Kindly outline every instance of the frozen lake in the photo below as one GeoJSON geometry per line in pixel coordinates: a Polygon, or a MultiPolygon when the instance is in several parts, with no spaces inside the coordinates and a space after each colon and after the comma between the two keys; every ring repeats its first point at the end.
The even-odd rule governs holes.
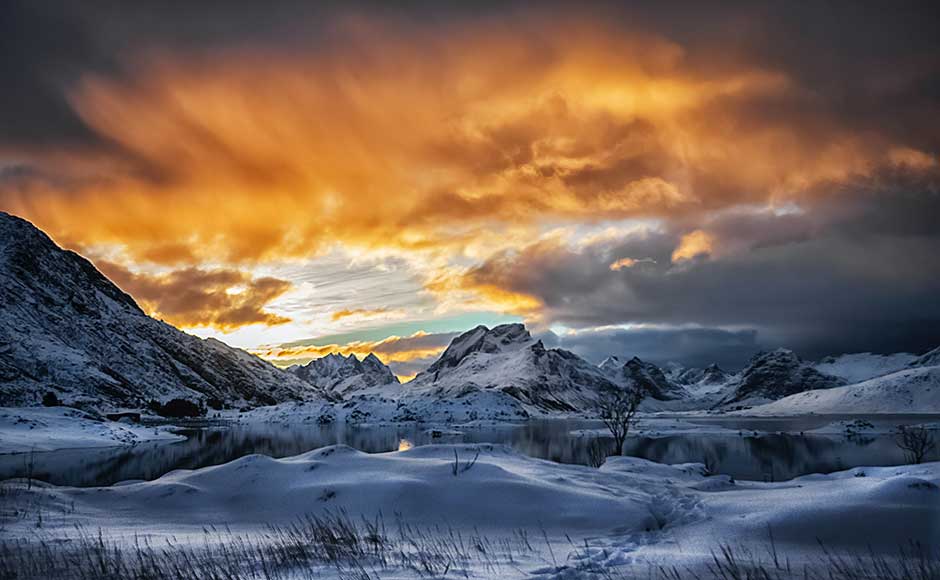
{"type": "MultiPolygon", "coordinates": [[[[603,428],[598,421],[570,420],[539,420],[520,424],[439,428],[437,434],[427,426],[411,424],[378,426],[250,424],[234,424],[185,429],[188,440],[176,443],[151,443],[128,447],[73,449],[37,453],[0,455],[0,479],[25,475],[31,471],[34,478],[60,485],[96,486],[137,479],[151,480],[176,469],[191,469],[220,464],[254,453],[280,458],[339,443],[370,453],[393,451],[410,446],[440,443],[504,443],[527,455],[558,462],[588,464],[592,438],[571,432],[603,428]]],[[[862,417],[874,423],[879,432],[849,437],[841,433],[808,433],[841,417],[810,417],[790,419],[708,418],[685,418],[694,425],[676,432],[655,429],[655,421],[645,422],[646,431],[654,435],[631,436],[625,444],[625,454],[665,463],[707,462],[718,471],[742,480],[779,481],[810,473],[826,473],[863,465],[896,465],[906,463],[889,430],[897,425],[939,420],[934,416],[862,417]]]]}

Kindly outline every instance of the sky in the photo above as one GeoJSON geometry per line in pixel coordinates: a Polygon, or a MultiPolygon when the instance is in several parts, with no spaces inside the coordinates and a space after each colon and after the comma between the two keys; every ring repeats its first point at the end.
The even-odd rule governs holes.
{"type": "Polygon", "coordinates": [[[88,257],[149,313],[198,336],[212,336],[286,366],[335,351],[362,355],[373,351],[405,379],[428,365],[457,333],[480,324],[523,322],[548,345],[568,348],[597,363],[609,354],[735,368],[758,350],[787,346],[808,359],[846,352],[924,351],[940,342],[940,18],[931,2],[524,3],[506,2],[309,3],[39,2],[11,0],[0,9],[0,210],[26,217],[61,244],[88,257]]]}

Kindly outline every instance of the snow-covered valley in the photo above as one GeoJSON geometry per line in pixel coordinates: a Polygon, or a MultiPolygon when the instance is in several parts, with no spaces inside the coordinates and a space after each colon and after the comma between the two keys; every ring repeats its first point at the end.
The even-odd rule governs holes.
{"type": "MultiPolygon", "coordinates": [[[[173,545],[186,552],[220,555],[218,543],[229,545],[231,556],[243,556],[242,545],[271,559],[265,577],[345,577],[358,570],[376,578],[439,577],[448,574],[477,578],[596,578],[604,569],[622,574],[646,573],[657,566],[701,573],[724,544],[739,552],[764,550],[772,539],[777,554],[803,573],[804,566],[819,565],[820,543],[833,553],[893,558],[908,540],[932,547],[940,540],[940,463],[888,468],[860,468],[828,475],[813,475],[778,484],[735,481],[725,475],[709,475],[704,464],[664,465],[628,457],[612,457],[601,467],[571,466],[525,457],[501,445],[429,445],[387,454],[366,454],[344,446],[332,446],[281,460],[253,454],[223,465],[192,471],[177,471],[151,482],[130,482],[103,488],[66,488],[19,480],[6,482],[0,503],[5,536],[19,539],[6,547],[9,564],[57,567],[57,556],[81,545],[74,527],[94,525],[93,533],[107,550],[134,552],[134,546],[173,545]],[[382,550],[353,550],[328,556],[315,532],[344,527],[330,518],[345,522],[347,540],[362,526],[403,552],[394,558],[382,550]],[[298,559],[280,560],[276,555],[292,528],[311,550],[298,559]],[[421,558],[432,558],[440,568],[420,569],[421,558]],[[452,547],[470,541],[470,550],[452,547]],[[31,548],[46,555],[40,563],[31,548]]],[[[245,570],[251,559],[222,562],[232,573],[245,570]]],[[[193,559],[192,570],[209,564],[193,559]]],[[[100,562],[106,571],[116,563],[100,562]]]]}

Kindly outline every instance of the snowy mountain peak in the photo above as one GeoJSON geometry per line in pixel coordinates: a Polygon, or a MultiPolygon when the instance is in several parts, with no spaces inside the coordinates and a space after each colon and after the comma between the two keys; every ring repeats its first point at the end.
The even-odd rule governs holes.
{"type": "Polygon", "coordinates": [[[597,367],[605,374],[609,376],[614,376],[618,373],[625,363],[621,358],[612,355],[604,359],[597,367]]]}
{"type": "Polygon", "coordinates": [[[659,400],[671,400],[685,397],[687,393],[680,385],[674,383],[667,378],[661,369],[652,363],[648,363],[634,356],[621,368],[621,383],[640,388],[646,392],[647,396],[659,400]]]}
{"type": "Polygon", "coordinates": [[[533,345],[533,339],[524,325],[517,323],[500,325],[490,329],[482,324],[464,333],[452,340],[450,344],[438,360],[428,368],[426,372],[437,373],[444,369],[456,367],[468,356],[477,352],[492,354],[500,352],[505,352],[533,345]]]}
{"type": "Polygon", "coordinates": [[[730,375],[714,363],[704,368],[693,368],[685,370],[676,378],[676,382],[683,385],[701,387],[713,386],[725,383],[729,380],[730,375]]]}
{"type": "Polygon", "coordinates": [[[409,391],[459,397],[475,391],[495,391],[518,401],[531,410],[542,411],[572,411],[587,409],[596,398],[599,390],[616,388],[615,384],[596,367],[568,350],[546,348],[541,340],[534,339],[522,324],[506,324],[489,329],[483,326],[475,328],[455,338],[437,361],[405,386],[409,391]]]}

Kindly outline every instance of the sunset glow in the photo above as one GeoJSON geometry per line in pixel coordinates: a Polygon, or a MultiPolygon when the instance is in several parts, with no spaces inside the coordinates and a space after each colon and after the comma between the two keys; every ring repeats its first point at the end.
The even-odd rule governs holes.
{"type": "MultiPolygon", "coordinates": [[[[756,268],[741,276],[759,286],[758,262],[765,259],[770,272],[795,272],[811,259],[825,259],[851,283],[890,275],[884,269],[904,263],[897,253],[925,254],[935,241],[915,236],[897,244],[884,240],[864,216],[884,197],[910,205],[935,204],[938,179],[937,104],[913,99],[891,124],[865,118],[869,99],[890,99],[938,71],[937,58],[893,52],[895,62],[866,71],[867,91],[822,81],[806,60],[772,50],[777,37],[720,43],[644,14],[638,20],[612,7],[588,15],[573,9],[490,12],[475,19],[441,13],[439,27],[418,27],[419,14],[382,19],[351,10],[326,10],[301,37],[215,38],[182,43],[150,42],[108,57],[109,66],[78,67],[56,87],[68,115],[82,128],[83,140],[51,139],[41,146],[13,136],[0,138],[0,209],[28,218],[64,245],[87,255],[150,314],[203,336],[216,336],[278,362],[299,361],[331,352],[377,354],[390,364],[429,360],[446,342],[404,348],[401,344],[435,332],[429,321],[463,315],[481,323],[510,316],[539,330],[628,328],[632,324],[757,330],[762,347],[796,331],[773,315],[755,311],[726,315],[697,307],[715,287],[697,279],[713,269],[756,268]],[[348,341],[299,346],[293,343],[341,333],[348,341]],[[879,266],[859,267],[855,253],[870,253],[879,266]],[[354,334],[388,327],[385,337],[365,339],[354,334]],[[395,324],[411,325],[400,339],[395,324]]],[[[760,29],[773,19],[755,10],[726,16],[729,22],[760,29]]],[[[823,337],[823,322],[809,315],[806,324],[823,337]]]]}

